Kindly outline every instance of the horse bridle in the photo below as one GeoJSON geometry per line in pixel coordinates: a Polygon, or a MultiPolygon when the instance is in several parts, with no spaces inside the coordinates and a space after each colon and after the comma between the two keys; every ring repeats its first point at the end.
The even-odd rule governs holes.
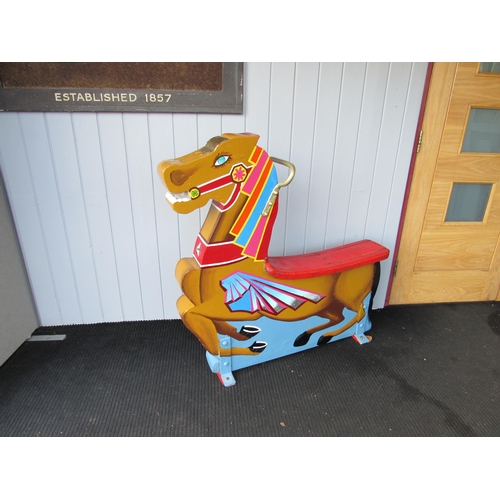
{"type": "Polygon", "coordinates": [[[252,166],[248,167],[241,163],[234,165],[229,173],[217,178],[195,187],[190,188],[188,192],[191,199],[194,200],[203,194],[205,194],[231,184],[241,185],[247,177],[250,170],[251,170],[252,166]]]}
{"type": "MultiPolygon", "coordinates": [[[[233,193],[230,199],[224,206],[227,208],[230,202],[234,202],[235,196],[241,188],[242,183],[246,180],[249,172],[254,165],[246,166],[242,163],[238,163],[232,167],[231,171],[227,174],[207,182],[199,186],[188,189],[189,197],[193,200],[204,194],[234,183],[237,188],[233,193]],[[243,176],[235,175],[239,171],[243,176]]],[[[262,213],[263,216],[267,216],[275,202],[281,188],[286,186],[291,183],[295,175],[295,167],[293,163],[274,157],[270,157],[271,161],[287,166],[290,170],[289,175],[285,181],[277,184],[274,188],[270,196],[262,213]]]]}

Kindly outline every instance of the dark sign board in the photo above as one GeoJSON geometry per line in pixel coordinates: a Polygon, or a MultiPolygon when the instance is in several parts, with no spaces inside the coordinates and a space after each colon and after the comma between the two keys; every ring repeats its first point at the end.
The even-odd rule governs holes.
{"type": "Polygon", "coordinates": [[[0,111],[50,111],[173,112],[222,113],[242,114],[243,110],[243,63],[0,63],[0,111]]]}

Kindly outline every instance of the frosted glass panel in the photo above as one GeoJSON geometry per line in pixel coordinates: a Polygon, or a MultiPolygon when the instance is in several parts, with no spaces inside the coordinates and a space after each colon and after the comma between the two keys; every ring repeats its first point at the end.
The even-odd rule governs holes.
{"type": "Polygon", "coordinates": [[[484,73],[484,72],[493,73],[500,73],[500,62],[483,62],[481,63],[480,64],[480,68],[479,72],[484,73]]]}
{"type": "Polygon", "coordinates": [[[458,183],[454,183],[446,215],[445,222],[479,222],[483,221],[489,197],[491,192],[492,184],[458,183]]]}
{"type": "Polygon", "coordinates": [[[462,147],[462,152],[487,152],[500,153],[500,109],[472,108],[469,115],[466,131],[462,147]]]}

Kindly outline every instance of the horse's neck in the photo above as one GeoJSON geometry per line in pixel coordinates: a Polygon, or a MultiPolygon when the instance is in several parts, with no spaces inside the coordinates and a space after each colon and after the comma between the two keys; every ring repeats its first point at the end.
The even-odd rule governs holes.
{"type": "MultiPolygon", "coordinates": [[[[277,199],[269,215],[269,219],[262,223],[258,223],[250,233],[244,228],[245,237],[241,239],[242,233],[236,236],[232,233],[239,221],[238,217],[249,199],[241,194],[239,198],[231,208],[221,213],[215,205],[212,205],[200,232],[200,236],[204,239],[208,247],[217,248],[220,252],[221,248],[218,244],[235,242],[227,250],[227,257],[233,259],[239,256],[246,258],[250,257],[257,261],[261,261],[268,257],[268,249],[271,237],[272,230],[277,213],[277,199]]],[[[206,256],[207,262],[213,263],[213,257],[206,256]]]]}
{"type": "Polygon", "coordinates": [[[212,203],[204,223],[201,229],[200,234],[205,240],[207,243],[211,244],[230,241],[234,241],[235,237],[230,232],[239,214],[243,208],[247,200],[247,197],[240,194],[234,205],[227,210],[222,212],[212,203]]]}
{"type": "Polygon", "coordinates": [[[266,258],[272,230],[277,212],[277,199],[269,214],[265,216],[261,214],[263,209],[278,181],[275,167],[265,154],[264,162],[258,161],[246,181],[233,204],[226,208],[221,209],[213,202],[200,233],[200,235],[208,245],[225,242],[233,242],[242,249],[241,255],[252,257],[256,260],[262,260],[266,258]]]}

